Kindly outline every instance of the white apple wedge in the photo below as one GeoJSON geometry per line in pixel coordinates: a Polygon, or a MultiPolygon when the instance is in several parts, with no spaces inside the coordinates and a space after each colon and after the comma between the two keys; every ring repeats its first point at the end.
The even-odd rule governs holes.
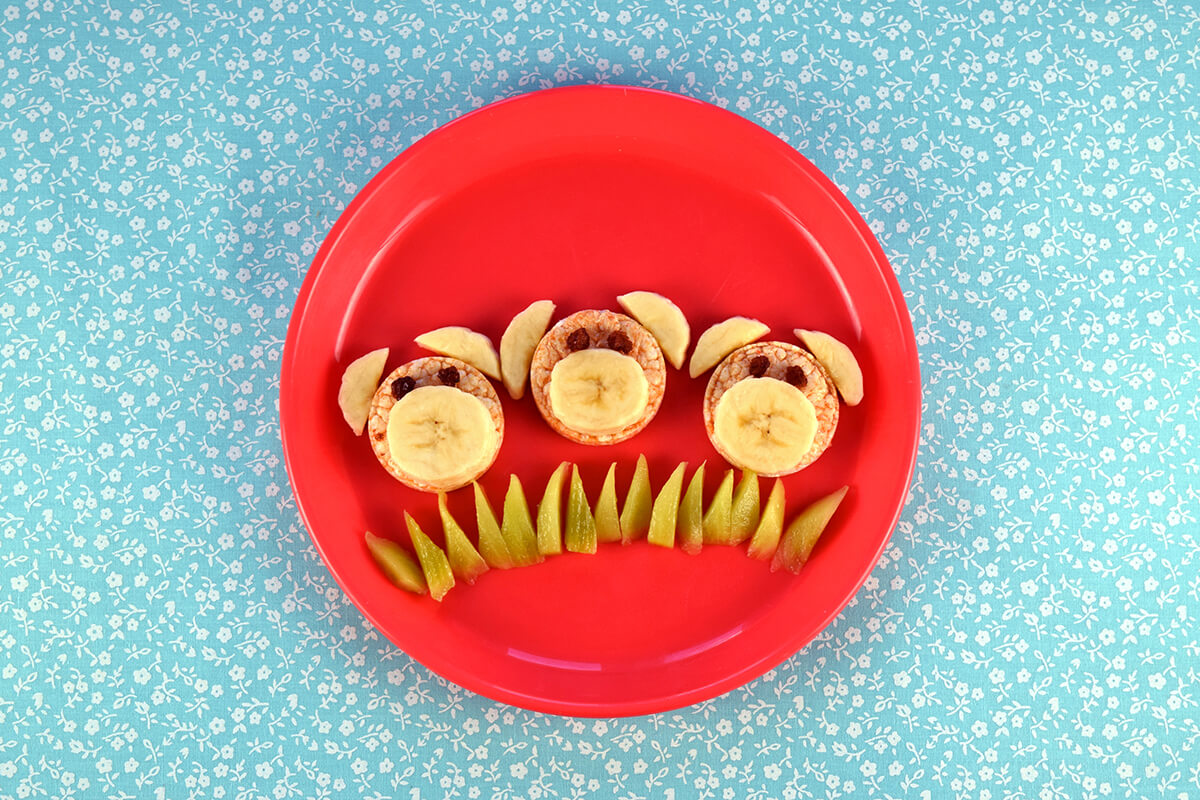
{"type": "Polygon", "coordinates": [[[690,326],[680,308],[673,302],[662,295],[646,291],[635,291],[618,296],[617,300],[625,311],[647,329],[654,336],[667,359],[676,370],[682,368],[690,340],[690,326]]]}
{"type": "Polygon", "coordinates": [[[861,402],[864,395],[863,376],[856,358],[846,345],[831,335],[817,331],[797,329],[793,332],[829,374],[838,391],[848,406],[855,406],[861,402]]]}
{"type": "Polygon", "coordinates": [[[699,338],[691,358],[689,369],[690,377],[695,378],[719,363],[732,352],[760,338],[768,332],[769,328],[758,320],[739,316],[725,320],[710,327],[699,338]]]}
{"type": "Polygon", "coordinates": [[[338,395],[338,404],[345,420],[357,436],[361,435],[368,419],[371,401],[381,378],[389,352],[389,348],[382,348],[370,352],[351,362],[346,368],[342,377],[338,395]]]}
{"type": "Polygon", "coordinates": [[[519,399],[523,396],[529,375],[532,355],[547,328],[556,306],[551,300],[538,300],[514,316],[501,337],[499,352],[501,378],[512,399],[519,399]]]}
{"type": "Polygon", "coordinates": [[[441,355],[458,359],[476,368],[491,378],[499,380],[501,377],[499,357],[490,339],[485,335],[464,327],[456,326],[447,326],[416,336],[415,343],[421,347],[441,355]]]}

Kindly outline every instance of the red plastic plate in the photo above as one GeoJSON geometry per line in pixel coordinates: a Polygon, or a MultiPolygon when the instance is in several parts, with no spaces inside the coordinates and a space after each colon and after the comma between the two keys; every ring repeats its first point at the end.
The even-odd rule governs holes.
{"type": "MultiPolygon", "coordinates": [[[[357,196],[326,238],[302,286],[290,324],[282,364],[281,414],[286,463],[303,520],[333,575],[356,605],[395,645],[443,677],[488,697],[531,709],[571,715],[631,715],[667,710],[714,697],[762,674],[809,642],[852,597],[876,561],[895,524],[913,469],[919,421],[919,372],[914,337],[901,293],[879,246],[849,202],[812,164],[762,128],[711,105],[663,92],[617,87],[577,87],[539,92],[488,106],[436,130],[396,158],[357,196]],[[558,303],[557,318],[584,308],[618,308],[615,295],[637,288],[662,292],[682,306],[696,335],[732,314],[757,317],[773,328],[770,337],[792,342],[794,326],[828,331],[851,345],[864,369],[866,400],[844,411],[832,446],[813,466],[787,479],[789,512],[845,483],[852,489],[802,574],[773,573],[739,548],[708,547],[697,557],[640,543],[603,545],[595,556],[568,554],[530,568],[486,573],[474,586],[457,586],[440,604],[390,586],[364,549],[363,530],[406,541],[400,511],[407,509],[434,535],[440,534],[434,497],[403,488],[379,467],[366,440],[351,435],[338,410],[335,397],[344,365],[371,348],[392,347],[387,369],[423,354],[411,340],[426,329],[458,323],[498,338],[515,312],[544,297],[558,303]]],[[[623,445],[599,448],[571,444],[544,425],[530,397],[512,402],[501,388],[508,429],[498,461],[482,482],[498,505],[511,472],[520,475],[533,502],[558,461],[578,462],[593,501],[609,463],[615,460],[622,494],[638,452],[647,454],[656,490],[679,461],[708,462],[709,492],[726,466],[706,439],[701,408],[706,381],[670,369],[665,402],[646,431],[623,445]]],[[[474,523],[469,489],[451,494],[451,507],[463,523],[474,523]]]]}

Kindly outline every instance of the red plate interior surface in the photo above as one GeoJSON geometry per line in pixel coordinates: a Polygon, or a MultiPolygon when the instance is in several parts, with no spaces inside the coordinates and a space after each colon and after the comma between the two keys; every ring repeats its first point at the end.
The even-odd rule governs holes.
{"type": "MultiPolygon", "coordinates": [[[[362,191],[333,227],[306,277],[290,325],[282,364],[281,417],[287,465],[303,520],[335,578],[367,617],[406,653],[450,680],[486,696],[532,709],[575,715],[630,715],[670,709],[718,695],[763,673],[812,639],[848,601],[873,566],[895,523],[913,468],[919,417],[919,377],[914,337],[901,293],[877,243],[845,197],[810,163],[764,129],[712,105],[660,92],[616,87],[580,87],[539,92],[483,108],[437,130],[396,158],[362,191]],[[771,337],[790,342],[794,326],[827,331],[852,345],[864,370],[866,400],[844,411],[832,446],[813,466],[787,479],[788,512],[846,482],[853,488],[802,575],[774,574],[739,548],[712,547],[695,557],[647,545],[602,545],[597,556],[568,554],[532,568],[486,573],[474,586],[457,586],[441,604],[394,589],[373,565],[362,541],[365,528],[406,542],[400,511],[407,508],[433,536],[440,534],[434,497],[407,490],[379,467],[366,440],[354,437],[340,417],[335,398],[344,365],[370,348],[392,347],[387,369],[423,354],[411,340],[426,329],[457,323],[488,333],[496,343],[513,314],[535,299],[550,298],[558,304],[556,319],[581,308],[618,308],[616,294],[635,289],[659,290],[682,306],[696,335],[732,314],[757,317],[772,327],[771,337]]],[[[541,420],[530,397],[512,402],[501,389],[508,429],[498,461],[482,482],[498,506],[510,472],[520,475],[533,502],[558,461],[577,461],[593,501],[609,462],[616,460],[622,495],[638,452],[647,454],[656,490],[678,461],[708,462],[709,492],[726,466],[705,436],[701,408],[706,381],[670,369],[665,402],[651,426],[628,443],[606,448],[578,446],[554,434],[541,420]]],[[[469,489],[450,495],[460,521],[474,523],[469,489]]]]}

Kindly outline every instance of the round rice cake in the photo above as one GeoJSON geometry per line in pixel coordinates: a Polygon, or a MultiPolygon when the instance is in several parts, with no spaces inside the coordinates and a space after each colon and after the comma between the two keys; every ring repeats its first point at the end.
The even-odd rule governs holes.
{"type": "Polygon", "coordinates": [[[530,373],[530,384],[535,403],[546,422],[559,434],[575,442],[591,445],[612,444],[627,440],[645,428],[658,412],[665,391],[666,373],[664,355],[654,336],[642,325],[626,315],[604,310],[583,310],[564,318],[542,337],[533,355],[530,373]],[[627,345],[629,351],[624,353],[635,360],[642,368],[648,387],[648,400],[643,413],[637,420],[612,433],[596,434],[572,429],[554,414],[550,399],[551,374],[557,362],[583,348],[608,348],[624,352],[627,345]],[[614,347],[612,340],[615,334],[623,334],[624,340],[617,336],[619,347],[614,347]],[[581,339],[586,336],[586,345],[581,339]]]}
{"type": "Polygon", "coordinates": [[[401,365],[384,378],[374,394],[369,411],[367,430],[372,449],[382,466],[394,477],[406,485],[419,491],[430,492],[444,492],[459,488],[476,479],[489,469],[498,454],[504,436],[504,419],[502,407],[497,394],[487,377],[477,369],[457,359],[441,356],[433,356],[414,360],[401,365]],[[387,428],[390,413],[397,400],[409,391],[424,386],[439,386],[450,385],[479,399],[487,410],[495,427],[496,434],[491,454],[482,467],[465,479],[437,483],[427,481],[405,472],[392,456],[388,441],[387,428]]]}
{"type": "Polygon", "coordinates": [[[816,413],[817,427],[811,447],[792,469],[764,477],[795,473],[815,461],[828,447],[835,432],[839,417],[839,405],[835,387],[828,373],[810,353],[802,348],[788,343],[769,341],[749,344],[734,351],[714,370],[707,387],[703,413],[706,431],[715,449],[731,464],[736,463],[722,447],[715,435],[715,420],[716,410],[723,394],[735,384],[744,379],[754,377],[770,377],[789,383],[799,388],[812,404],[816,413]],[[759,358],[765,358],[768,364],[763,368],[759,358]]]}

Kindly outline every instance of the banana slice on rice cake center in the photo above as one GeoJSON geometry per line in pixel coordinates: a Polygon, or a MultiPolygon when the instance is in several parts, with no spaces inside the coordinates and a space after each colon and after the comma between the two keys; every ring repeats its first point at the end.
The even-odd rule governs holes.
{"type": "Polygon", "coordinates": [[[624,441],[639,432],[652,420],[661,404],[666,382],[665,361],[660,346],[649,330],[628,316],[605,310],[584,310],[571,315],[561,321],[543,336],[536,349],[531,363],[530,382],[536,405],[546,422],[564,437],[583,444],[603,445],[624,441]]]}

